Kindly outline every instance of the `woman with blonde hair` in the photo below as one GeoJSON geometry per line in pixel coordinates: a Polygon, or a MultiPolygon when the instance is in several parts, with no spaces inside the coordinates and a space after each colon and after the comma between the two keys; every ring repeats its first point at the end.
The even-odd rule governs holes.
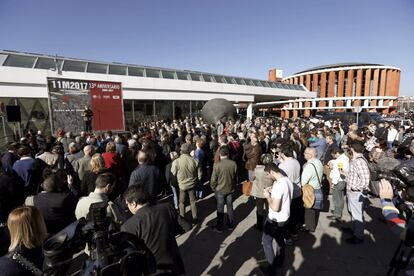
{"type": "Polygon", "coordinates": [[[7,255],[0,258],[1,275],[8,276],[42,275],[41,271],[43,264],[42,244],[47,237],[46,225],[42,216],[36,208],[31,206],[25,206],[23,207],[19,207],[13,210],[8,217],[7,226],[10,233],[10,241],[9,252],[7,255]]]}
{"type": "Polygon", "coordinates": [[[107,170],[105,166],[105,162],[101,154],[97,153],[92,156],[90,163],[90,171],[86,171],[83,178],[80,186],[81,194],[82,196],[86,196],[88,195],[95,190],[95,182],[98,176],[103,173],[108,171],[107,170]]]}
{"type": "Polygon", "coordinates": [[[122,161],[119,155],[116,151],[116,146],[114,142],[108,142],[106,146],[106,150],[107,151],[102,154],[102,158],[104,159],[105,167],[115,175],[119,177],[122,175],[122,161]]]}

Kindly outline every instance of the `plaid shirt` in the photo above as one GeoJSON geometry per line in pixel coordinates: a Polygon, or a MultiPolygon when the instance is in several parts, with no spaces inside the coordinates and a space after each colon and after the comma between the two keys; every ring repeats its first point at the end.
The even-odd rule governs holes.
{"type": "Polygon", "coordinates": [[[370,178],[370,172],[367,161],[365,159],[362,155],[359,154],[354,157],[350,163],[350,168],[349,173],[347,179],[347,190],[357,191],[361,191],[365,190],[369,188],[370,178]]]}
{"type": "Polygon", "coordinates": [[[370,152],[377,144],[377,138],[374,136],[373,136],[368,140],[366,141],[364,145],[367,151],[370,152]]]}

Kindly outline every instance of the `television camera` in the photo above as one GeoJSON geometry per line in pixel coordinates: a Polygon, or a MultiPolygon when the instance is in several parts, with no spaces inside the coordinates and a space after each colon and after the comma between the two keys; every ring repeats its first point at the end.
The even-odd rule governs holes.
{"type": "Polygon", "coordinates": [[[71,224],[61,231],[46,241],[43,246],[43,250],[45,258],[45,263],[44,267],[45,275],[103,275],[150,275],[156,271],[155,259],[151,252],[146,246],[142,240],[131,234],[117,231],[106,214],[107,202],[99,202],[91,205],[88,217],[89,221],[83,218],[71,224]],[[81,254],[84,249],[85,253],[81,254]]]}

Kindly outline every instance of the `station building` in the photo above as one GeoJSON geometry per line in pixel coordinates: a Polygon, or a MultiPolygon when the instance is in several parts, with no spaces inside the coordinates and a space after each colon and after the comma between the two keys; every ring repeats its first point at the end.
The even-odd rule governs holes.
{"type": "Polygon", "coordinates": [[[139,121],[151,119],[171,119],[188,117],[199,113],[206,101],[215,98],[224,98],[232,102],[240,109],[245,109],[248,116],[252,116],[253,107],[256,103],[300,98],[307,99],[314,98],[317,93],[311,92],[304,84],[263,80],[187,70],[181,70],[111,62],[104,62],[80,59],[12,51],[0,51],[0,102],[4,105],[19,105],[21,112],[21,121],[18,125],[0,121],[1,127],[0,132],[6,136],[16,133],[16,127],[21,132],[29,129],[40,130],[50,134],[50,110],[48,98],[48,79],[67,79],[118,82],[122,84],[123,113],[126,129],[139,121]]]}

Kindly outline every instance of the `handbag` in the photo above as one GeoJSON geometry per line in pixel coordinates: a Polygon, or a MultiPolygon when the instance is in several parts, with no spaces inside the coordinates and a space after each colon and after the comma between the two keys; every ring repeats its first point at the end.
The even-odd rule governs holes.
{"type": "MultiPolygon", "coordinates": [[[[314,188],[309,184],[305,184],[302,188],[302,198],[304,203],[304,207],[307,209],[314,207],[316,201],[315,192],[314,188]]],[[[318,204],[317,209],[323,209],[323,200],[322,203],[319,195],[318,198],[318,204]]],[[[322,185],[321,184],[318,173],[314,164],[310,163],[314,168],[318,181],[319,184],[322,185]]]]}
{"type": "Polygon", "coordinates": [[[252,184],[253,185],[251,181],[247,180],[243,181],[242,187],[242,191],[244,195],[249,196],[250,196],[252,188],[252,184]]]}
{"type": "Polygon", "coordinates": [[[302,197],[305,209],[311,209],[315,202],[315,196],[313,187],[309,184],[305,184],[302,188],[302,197]]]}

